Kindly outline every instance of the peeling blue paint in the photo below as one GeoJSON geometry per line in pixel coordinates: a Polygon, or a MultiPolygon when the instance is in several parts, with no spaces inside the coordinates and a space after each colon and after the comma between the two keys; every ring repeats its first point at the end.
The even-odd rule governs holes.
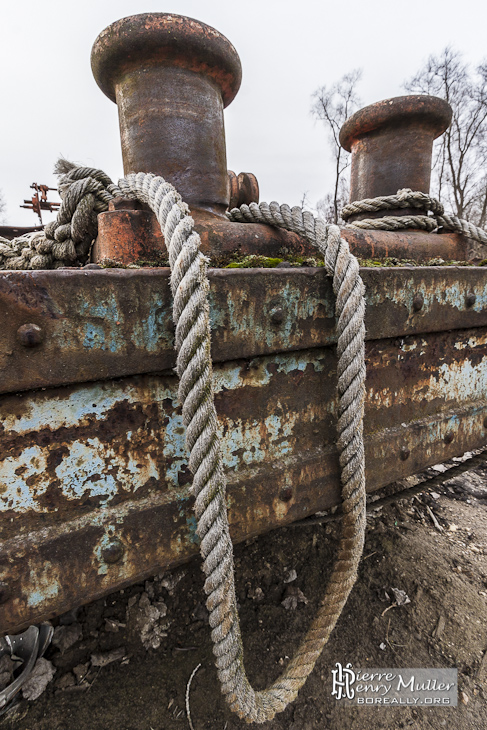
{"type": "Polygon", "coordinates": [[[53,599],[58,595],[59,591],[58,577],[54,573],[53,567],[50,562],[45,561],[42,566],[42,570],[34,572],[30,570],[30,584],[36,586],[36,589],[29,592],[27,596],[27,605],[30,607],[40,606],[53,599]]]}
{"type": "Polygon", "coordinates": [[[275,303],[267,302],[263,305],[269,308],[269,315],[273,306],[282,306],[285,310],[285,316],[283,321],[277,329],[270,326],[268,317],[262,318],[262,301],[253,297],[247,297],[245,290],[229,291],[227,295],[226,308],[214,304],[210,296],[210,319],[212,329],[221,328],[236,334],[240,333],[244,335],[250,332],[255,340],[266,343],[267,346],[285,350],[290,347],[291,337],[294,333],[300,321],[319,318],[333,319],[334,315],[334,303],[331,297],[324,298],[313,296],[303,297],[300,287],[289,281],[283,282],[275,303]]]}

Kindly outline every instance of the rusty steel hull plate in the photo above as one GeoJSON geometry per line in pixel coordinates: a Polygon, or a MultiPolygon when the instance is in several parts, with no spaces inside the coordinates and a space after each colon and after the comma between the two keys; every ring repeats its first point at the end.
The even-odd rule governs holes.
{"type": "MultiPolygon", "coordinates": [[[[168,268],[141,270],[69,270],[65,271],[3,272],[0,277],[0,306],[3,313],[3,329],[0,343],[1,393],[160,371],[174,367],[173,330],[168,268]],[[18,329],[32,323],[42,330],[42,341],[36,346],[26,347],[19,338],[18,329]]],[[[215,362],[328,345],[336,341],[331,282],[323,268],[283,269],[213,269],[209,271],[212,330],[212,355],[215,362]],[[280,321],[275,322],[275,310],[281,310],[280,321]]],[[[450,267],[386,268],[361,269],[366,289],[366,337],[371,340],[402,336],[414,333],[487,326],[487,267],[450,267]]]]}
{"type": "MultiPolygon", "coordinates": [[[[168,270],[155,269],[139,271],[4,272],[0,278],[0,302],[5,317],[0,355],[3,375],[0,399],[0,539],[0,632],[11,631],[54,615],[187,559],[198,550],[181,416],[177,400],[168,270]]],[[[339,503],[339,474],[335,427],[337,416],[335,334],[331,285],[323,269],[281,269],[273,270],[214,270],[210,271],[212,335],[216,401],[221,427],[231,534],[236,542],[339,503]]],[[[484,444],[487,438],[487,270],[480,268],[363,269],[367,300],[365,447],[368,491],[484,444]]]]}
{"type": "MultiPolygon", "coordinates": [[[[53,615],[184,560],[198,550],[184,443],[184,431],[176,397],[177,381],[171,371],[2,396],[0,402],[2,460],[0,465],[1,509],[0,581],[8,586],[9,596],[0,607],[0,625],[5,632],[53,615]]],[[[332,345],[218,363],[215,368],[216,406],[219,414],[228,482],[228,504],[232,538],[238,541],[332,506],[339,501],[339,478],[335,428],[337,414],[335,349],[332,345]]],[[[368,341],[366,354],[368,368],[365,430],[368,491],[486,442],[487,327],[368,341]]]]}

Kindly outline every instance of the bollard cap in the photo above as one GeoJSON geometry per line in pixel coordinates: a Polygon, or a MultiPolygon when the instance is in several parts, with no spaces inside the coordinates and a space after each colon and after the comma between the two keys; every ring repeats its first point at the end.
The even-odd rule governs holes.
{"type": "Polygon", "coordinates": [[[224,106],[228,106],[237,93],[241,83],[242,71],[239,57],[235,49],[228,39],[213,28],[199,21],[180,15],[161,13],[145,13],[120,19],[109,26],[99,34],[92,48],[91,59],[92,70],[98,86],[112,101],[116,102],[115,85],[130,71],[144,66],[162,64],[186,69],[208,76],[221,90],[224,106]]]}
{"type": "Polygon", "coordinates": [[[342,147],[350,152],[355,141],[364,135],[384,127],[392,127],[404,125],[416,125],[420,128],[428,128],[431,132],[433,140],[441,135],[449,126],[452,116],[451,106],[442,98],[426,95],[407,95],[388,99],[375,103],[357,111],[345,122],[340,131],[339,140],[342,147]]]}

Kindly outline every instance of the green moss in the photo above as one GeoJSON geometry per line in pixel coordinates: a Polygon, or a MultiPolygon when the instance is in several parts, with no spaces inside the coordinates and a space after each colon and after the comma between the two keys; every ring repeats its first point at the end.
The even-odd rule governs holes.
{"type": "Polygon", "coordinates": [[[169,267],[169,262],[167,258],[162,257],[154,260],[148,260],[140,259],[135,262],[138,268],[150,267],[152,268],[157,267],[169,267]]]}
{"type": "Polygon", "coordinates": [[[238,254],[232,254],[232,259],[224,268],[276,268],[280,263],[285,262],[290,267],[310,266],[315,267],[324,265],[323,259],[319,257],[307,257],[291,255],[285,255],[285,257],[269,257],[253,254],[243,256],[238,254]]]}
{"type": "Polygon", "coordinates": [[[97,262],[103,269],[110,268],[126,269],[128,265],[122,264],[122,263],[112,259],[108,258],[105,258],[97,262]]]}
{"type": "Polygon", "coordinates": [[[108,258],[102,259],[97,263],[103,268],[132,269],[137,269],[149,267],[152,268],[165,267],[169,267],[169,263],[167,258],[160,257],[154,260],[150,260],[140,259],[130,264],[124,264],[116,260],[108,258]]]}
{"type": "MultiPolygon", "coordinates": [[[[467,261],[445,260],[438,257],[423,261],[419,261],[411,259],[400,259],[393,257],[387,257],[382,260],[362,258],[358,257],[358,262],[361,267],[387,267],[406,266],[410,267],[439,266],[473,266],[473,263],[467,261]]],[[[487,259],[485,263],[487,264],[487,259]]]]}
{"type": "Polygon", "coordinates": [[[284,260],[281,258],[272,258],[259,255],[248,255],[238,260],[231,261],[225,268],[274,268],[284,260]]]}

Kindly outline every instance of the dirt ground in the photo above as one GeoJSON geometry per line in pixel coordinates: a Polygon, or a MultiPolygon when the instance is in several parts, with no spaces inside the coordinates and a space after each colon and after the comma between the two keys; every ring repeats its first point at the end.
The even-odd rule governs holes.
{"type": "MultiPolygon", "coordinates": [[[[400,728],[478,730],[487,726],[487,466],[471,472],[430,493],[404,499],[370,514],[364,554],[357,582],[342,615],[314,671],[294,704],[263,727],[275,730],[371,730],[400,728]],[[458,667],[459,701],[457,708],[411,708],[345,707],[331,695],[331,671],[337,661],[357,667],[458,667]],[[404,591],[411,602],[397,606],[392,588],[404,591]]],[[[1,730],[177,730],[190,727],[185,709],[185,692],[191,672],[201,664],[190,685],[190,708],[194,730],[236,730],[248,726],[228,710],[218,686],[202,592],[202,575],[198,558],[181,568],[110,596],[60,618],[54,640],[45,657],[56,674],[36,701],[21,700],[0,722],[1,730]]],[[[332,561],[339,527],[336,522],[304,527],[287,527],[236,547],[237,589],[248,673],[253,684],[260,689],[274,679],[287,663],[318,606],[332,561]]]]}

